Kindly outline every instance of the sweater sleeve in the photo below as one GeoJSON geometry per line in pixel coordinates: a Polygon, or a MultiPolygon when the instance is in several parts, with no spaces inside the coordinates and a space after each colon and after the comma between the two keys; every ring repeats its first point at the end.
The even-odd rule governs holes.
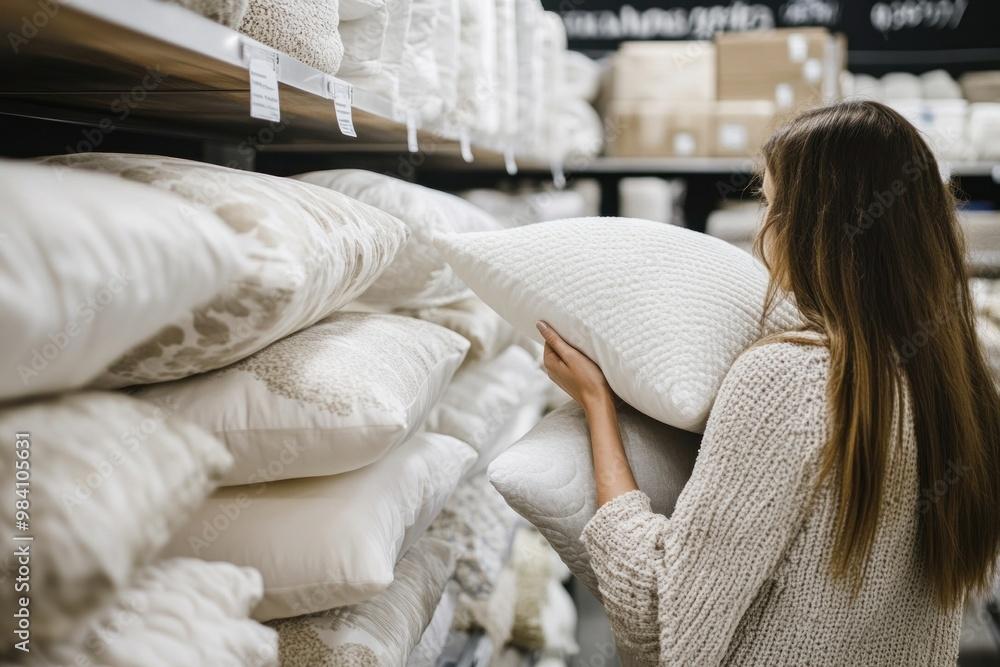
{"type": "Polygon", "coordinates": [[[648,497],[640,491],[629,492],[601,506],[582,534],[617,641],[645,662],[675,665],[716,665],[723,659],[740,621],[773,572],[802,524],[817,470],[816,460],[825,436],[825,384],[807,355],[788,343],[759,347],[741,356],[724,381],[708,423],[693,473],[669,519],[651,511],[648,497]]]}

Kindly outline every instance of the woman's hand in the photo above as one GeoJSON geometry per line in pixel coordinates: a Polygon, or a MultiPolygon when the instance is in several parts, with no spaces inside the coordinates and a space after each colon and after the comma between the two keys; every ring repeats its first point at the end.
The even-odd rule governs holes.
{"type": "Polygon", "coordinates": [[[562,339],[554,329],[542,320],[536,325],[545,342],[543,359],[544,367],[551,379],[568,394],[586,409],[601,404],[606,404],[614,396],[600,367],[581,352],[562,339]]]}

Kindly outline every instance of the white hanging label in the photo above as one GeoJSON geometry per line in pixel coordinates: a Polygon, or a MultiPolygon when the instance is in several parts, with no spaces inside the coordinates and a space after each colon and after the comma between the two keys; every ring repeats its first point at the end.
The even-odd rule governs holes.
{"type": "Polygon", "coordinates": [[[406,115],[407,146],[410,153],[416,153],[419,151],[417,127],[417,114],[415,110],[409,110],[406,115]]]}
{"type": "Polygon", "coordinates": [[[786,109],[792,107],[794,103],[794,90],[790,84],[786,83],[778,83],[775,88],[775,102],[777,107],[781,109],[786,109]]]}
{"type": "Polygon", "coordinates": [[[328,87],[333,98],[335,111],[339,128],[342,134],[349,137],[356,138],[357,136],[353,123],[352,111],[353,101],[353,88],[350,83],[334,78],[328,81],[328,87]]]}
{"type": "Polygon", "coordinates": [[[469,133],[467,128],[461,128],[459,135],[460,150],[462,159],[467,163],[471,163],[474,161],[474,157],[471,148],[469,133]]]}
{"type": "Polygon", "coordinates": [[[516,163],[514,149],[508,146],[504,151],[504,158],[505,168],[508,175],[513,176],[518,173],[518,168],[516,163]]]}
{"type": "Polygon", "coordinates": [[[738,151],[745,149],[748,143],[748,134],[746,126],[738,123],[723,123],[719,126],[718,135],[718,139],[720,146],[728,150],[738,151]]]}
{"type": "Polygon", "coordinates": [[[249,61],[250,103],[250,113],[251,117],[274,122],[280,122],[280,108],[278,74],[280,55],[276,52],[267,50],[254,45],[245,45],[244,50],[245,56],[249,61]]]}
{"type": "Polygon", "coordinates": [[[559,190],[563,190],[566,186],[566,180],[563,162],[562,159],[554,159],[551,164],[551,170],[554,187],[559,190]]]}
{"type": "Polygon", "coordinates": [[[687,156],[691,155],[696,151],[697,145],[695,137],[691,134],[687,132],[678,132],[673,139],[673,145],[674,153],[679,156],[687,156]]]}
{"type": "Polygon", "coordinates": [[[803,64],[802,70],[804,79],[808,82],[814,84],[821,81],[823,74],[823,66],[819,59],[808,59],[803,64]]]}

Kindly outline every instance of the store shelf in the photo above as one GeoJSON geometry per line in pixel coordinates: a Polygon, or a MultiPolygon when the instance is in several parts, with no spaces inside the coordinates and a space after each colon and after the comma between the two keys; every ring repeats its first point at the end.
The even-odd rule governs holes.
{"type": "MultiPolygon", "coordinates": [[[[0,114],[189,137],[252,142],[255,147],[274,149],[301,146],[308,150],[354,150],[389,145],[395,150],[406,146],[406,125],[393,118],[389,100],[356,87],[353,92],[353,118],[358,140],[341,135],[328,89],[329,76],[284,54],[279,55],[281,124],[274,124],[249,117],[249,82],[244,48],[259,43],[184,8],[157,0],[68,0],[44,3],[37,0],[5,0],[0,7],[0,26],[7,42],[14,38],[17,48],[5,48],[0,56],[0,114]]],[[[432,145],[436,153],[460,153],[456,135],[434,127],[421,129],[418,135],[422,150],[432,145]]],[[[476,146],[478,155],[497,151],[497,147],[476,146]]]]}

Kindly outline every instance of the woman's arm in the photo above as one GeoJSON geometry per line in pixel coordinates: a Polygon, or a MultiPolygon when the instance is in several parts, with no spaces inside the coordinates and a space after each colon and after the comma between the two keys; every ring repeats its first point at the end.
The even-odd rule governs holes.
{"type": "MultiPolygon", "coordinates": [[[[743,354],[727,376],[712,411],[692,477],[681,494],[671,519],[651,512],[648,498],[640,491],[619,492],[635,482],[615,468],[620,460],[606,432],[595,434],[595,476],[607,478],[604,501],[582,534],[612,627],[620,643],[644,661],[665,664],[718,664],[724,657],[742,617],[767,582],[800,527],[811,498],[818,453],[824,444],[825,384],[822,374],[785,346],[772,346],[743,354]],[[611,455],[598,461],[598,449],[607,449],[611,455]],[[610,472],[598,467],[609,461],[610,472]]],[[[566,352],[567,369],[545,360],[551,376],[572,395],[587,400],[589,421],[603,431],[612,420],[598,412],[591,367],[566,352]]]]}

